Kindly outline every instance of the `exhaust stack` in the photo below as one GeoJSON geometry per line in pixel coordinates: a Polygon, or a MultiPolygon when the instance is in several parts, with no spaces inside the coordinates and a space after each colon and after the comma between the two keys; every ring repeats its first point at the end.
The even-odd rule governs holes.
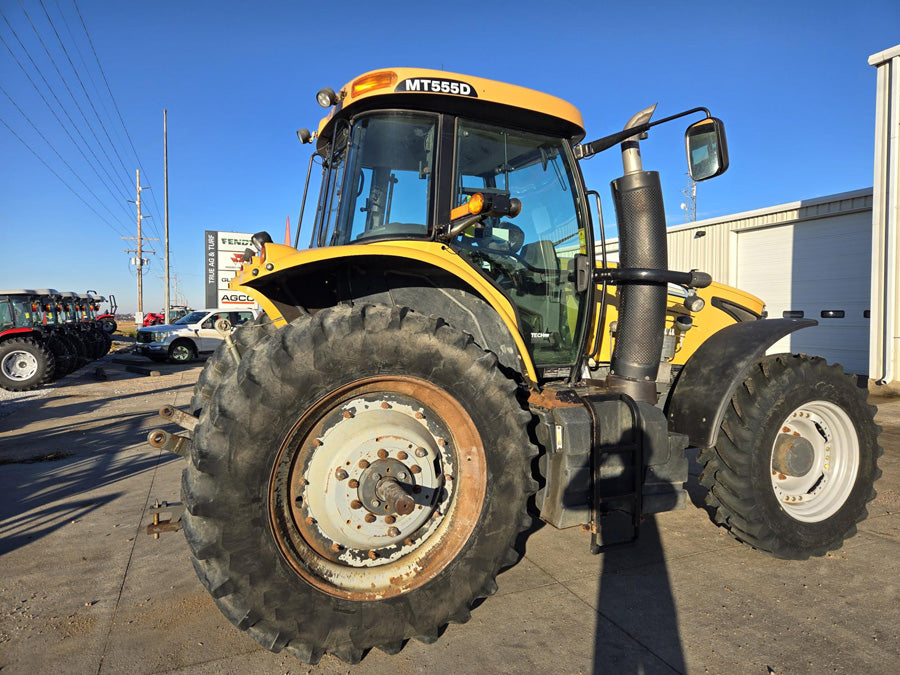
{"type": "MultiPolygon", "coordinates": [[[[619,285],[618,327],[607,385],[611,390],[625,393],[637,401],[657,402],[656,381],[664,337],[667,287],[660,283],[628,283],[619,285]]],[[[659,173],[643,171],[640,154],[639,139],[636,135],[621,144],[624,175],[610,183],[619,231],[620,268],[667,269],[666,225],[659,173]]],[[[655,105],[636,114],[626,125],[626,129],[648,122],[655,109],[655,105]]]]}

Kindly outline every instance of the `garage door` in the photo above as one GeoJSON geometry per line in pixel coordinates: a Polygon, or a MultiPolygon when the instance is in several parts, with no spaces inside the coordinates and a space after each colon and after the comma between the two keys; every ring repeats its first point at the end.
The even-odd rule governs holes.
{"type": "Polygon", "coordinates": [[[847,372],[867,374],[868,364],[871,239],[871,212],[864,212],[768,228],[738,232],[737,286],[762,298],[766,304],[769,318],[790,317],[814,318],[820,322],[818,326],[799,331],[778,342],[768,353],[786,352],[816,354],[843,365],[847,372]]]}

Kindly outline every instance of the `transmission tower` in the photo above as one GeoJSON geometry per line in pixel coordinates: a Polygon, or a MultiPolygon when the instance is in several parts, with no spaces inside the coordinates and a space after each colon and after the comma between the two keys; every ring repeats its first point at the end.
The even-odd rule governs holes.
{"type": "Polygon", "coordinates": [[[696,221],[696,183],[688,172],[688,180],[686,188],[681,191],[685,198],[685,202],[681,203],[680,208],[685,211],[686,222],[692,222],[696,221]]]}

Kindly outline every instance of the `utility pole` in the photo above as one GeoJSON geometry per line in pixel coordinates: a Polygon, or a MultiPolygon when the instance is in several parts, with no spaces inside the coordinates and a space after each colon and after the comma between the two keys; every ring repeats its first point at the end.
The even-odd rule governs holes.
{"type": "Polygon", "coordinates": [[[165,288],[164,311],[165,317],[164,321],[167,326],[170,322],[170,272],[169,249],[169,215],[168,192],[167,159],[167,110],[164,110],[164,202],[165,256],[165,288]]]}
{"type": "MultiPolygon", "coordinates": [[[[138,308],[138,313],[143,315],[142,276],[145,262],[143,256],[144,251],[143,244],[144,241],[157,241],[157,239],[152,239],[143,237],[142,232],[142,219],[151,217],[141,215],[141,190],[151,188],[142,188],[140,184],[140,170],[136,169],[136,188],[137,192],[135,201],[137,213],[137,237],[122,237],[123,240],[137,240],[137,248],[124,250],[127,253],[136,253],[137,257],[133,259],[137,268],[138,308]]],[[[155,254],[154,250],[148,249],[149,253],[155,254]]]]}
{"type": "Polygon", "coordinates": [[[696,221],[696,183],[689,173],[688,176],[688,183],[686,189],[682,190],[682,193],[685,197],[685,202],[681,203],[680,208],[685,211],[686,222],[692,222],[696,221]]]}

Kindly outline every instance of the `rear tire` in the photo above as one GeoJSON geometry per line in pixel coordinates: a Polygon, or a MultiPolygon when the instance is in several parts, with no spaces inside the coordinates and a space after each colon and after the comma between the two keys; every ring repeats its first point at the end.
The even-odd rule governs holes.
{"type": "Polygon", "coordinates": [[[0,344],[0,387],[10,391],[25,391],[38,388],[52,379],[55,368],[55,360],[52,352],[45,344],[32,338],[10,338],[0,344]]]}
{"type": "Polygon", "coordinates": [[[103,331],[110,335],[117,330],[117,324],[114,319],[108,318],[99,319],[99,323],[103,331]]]}
{"type": "Polygon", "coordinates": [[[494,592],[497,571],[519,560],[514,541],[530,524],[525,502],[537,488],[529,468],[537,451],[526,431],[531,416],[517,399],[517,385],[499,370],[496,357],[441,321],[400,307],[338,307],[322,310],[310,319],[280,329],[273,339],[249,351],[200,416],[181,489],[187,512],[183,524],[198,575],[228,619],[273,652],[284,650],[311,664],[327,652],[354,664],[373,646],[395,654],[409,637],[432,642],[448,622],[467,622],[473,602],[494,592]],[[378,491],[386,481],[402,487],[416,504],[412,512],[394,511],[378,491]],[[321,444],[334,452],[317,451],[321,444]]]}
{"type": "Polygon", "coordinates": [[[880,430],[874,422],[875,407],[866,404],[866,393],[837,365],[828,366],[820,357],[780,355],[766,357],[754,366],[734,395],[721,427],[716,447],[702,451],[700,461],[706,465],[700,480],[709,490],[706,500],[715,520],[739,540],[778,558],[804,559],[836,549],[856,532],[856,524],[867,516],[866,504],[875,497],[874,483],[881,474],[876,462],[882,451],[876,440],[880,430]]]}

